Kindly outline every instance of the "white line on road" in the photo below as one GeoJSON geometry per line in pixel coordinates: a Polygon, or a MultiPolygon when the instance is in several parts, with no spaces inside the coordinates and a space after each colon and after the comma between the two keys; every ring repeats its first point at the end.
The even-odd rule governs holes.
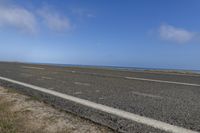
{"type": "Polygon", "coordinates": [[[25,66],[21,66],[22,68],[29,69],[33,69],[44,70],[44,68],[38,67],[33,67],[25,66]]]}
{"type": "Polygon", "coordinates": [[[149,94],[138,92],[133,91],[131,92],[135,95],[137,95],[145,97],[155,98],[159,99],[163,99],[163,97],[156,95],[149,94]]]}
{"type": "Polygon", "coordinates": [[[159,74],[173,75],[187,76],[192,76],[199,77],[200,75],[199,73],[194,73],[190,72],[192,73],[188,72],[187,74],[187,72],[185,73],[183,72],[184,73],[179,72],[181,73],[177,73],[172,71],[173,72],[168,71],[170,72],[166,71],[161,72],[163,71],[137,71],[139,72],[146,73],[159,74]]]}
{"type": "Polygon", "coordinates": [[[80,92],[76,92],[73,94],[78,95],[82,94],[83,93],[79,91],[80,92]]]}
{"type": "Polygon", "coordinates": [[[81,99],[76,97],[61,93],[57,92],[58,91],[49,90],[45,88],[40,87],[25,83],[10,79],[4,77],[0,77],[0,79],[5,81],[13,83],[27,87],[31,89],[35,90],[52,95],[62,98],[66,100],[74,102],[91,108],[107,113],[120,117],[126,119],[142,124],[149,126],[165,131],[173,133],[198,133],[197,131],[193,131],[188,129],[176,126],[160,121],[156,120],[146,117],[135,114],[111,107],[96,103],[87,100],[81,99]]]}
{"type": "Polygon", "coordinates": [[[46,79],[51,80],[53,78],[49,77],[42,76],[42,79],[46,79]]]}
{"type": "Polygon", "coordinates": [[[90,86],[90,84],[88,83],[76,82],[73,83],[77,85],[90,86]]]}
{"type": "Polygon", "coordinates": [[[130,77],[125,77],[126,79],[135,80],[147,81],[154,82],[164,83],[173,84],[184,85],[189,86],[193,86],[200,87],[200,84],[199,84],[185,83],[181,82],[167,81],[163,80],[149,79],[142,78],[130,77]]]}
{"type": "Polygon", "coordinates": [[[31,77],[32,75],[33,74],[24,73],[20,73],[21,76],[27,77],[31,77]]]}

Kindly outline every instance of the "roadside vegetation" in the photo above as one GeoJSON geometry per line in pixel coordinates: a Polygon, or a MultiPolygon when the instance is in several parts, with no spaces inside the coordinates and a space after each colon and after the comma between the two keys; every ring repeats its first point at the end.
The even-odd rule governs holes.
{"type": "MultiPolygon", "coordinates": [[[[0,101],[0,133],[45,133],[47,132],[44,127],[40,126],[36,126],[32,125],[31,127],[31,123],[30,120],[32,119],[26,118],[30,115],[28,110],[14,111],[12,107],[15,106],[14,103],[15,102],[8,101],[4,99],[1,96],[0,101]]],[[[69,129],[62,129],[62,131],[55,131],[58,133],[69,133],[72,131],[69,129]]],[[[34,119],[33,121],[35,121],[34,119]]]]}
{"type": "Polygon", "coordinates": [[[15,133],[20,130],[19,126],[20,128],[23,124],[21,123],[22,121],[18,114],[17,113],[13,113],[10,108],[12,105],[12,103],[4,101],[4,99],[3,101],[1,97],[0,100],[0,132],[5,133],[15,133]]]}
{"type": "Polygon", "coordinates": [[[105,127],[99,125],[87,120],[81,118],[66,112],[59,111],[43,103],[38,101],[34,98],[33,98],[19,94],[14,91],[11,91],[7,89],[0,87],[0,133],[111,133],[113,132],[109,129],[105,127]]]}

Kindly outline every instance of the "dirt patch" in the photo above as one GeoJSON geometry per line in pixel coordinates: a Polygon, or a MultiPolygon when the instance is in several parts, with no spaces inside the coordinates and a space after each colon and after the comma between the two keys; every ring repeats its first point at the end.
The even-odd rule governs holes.
{"type": "Polygon", "coordinates": [[[113,131],[105,127],[99,125],[92,122],[66,112],[59,111],[50,106],[49,106],[44,103],[37,101],[30,97],[20,94],[17,93],[4,88],[0,87],[0,132],[3,133],[112,133],[113,131]]]}

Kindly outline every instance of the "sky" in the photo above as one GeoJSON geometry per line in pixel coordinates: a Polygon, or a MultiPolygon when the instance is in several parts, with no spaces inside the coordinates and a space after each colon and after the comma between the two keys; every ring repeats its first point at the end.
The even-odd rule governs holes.
{"type": "Polygon", "coordinates": [[[109,0],[22,0],[0,0],[0,61],[15,61],[26,62],[49,63],[69,64],[90,65],[115,66],[138,67],[176,69],[181,69],[200,70],[200,0],[109,0]]]}

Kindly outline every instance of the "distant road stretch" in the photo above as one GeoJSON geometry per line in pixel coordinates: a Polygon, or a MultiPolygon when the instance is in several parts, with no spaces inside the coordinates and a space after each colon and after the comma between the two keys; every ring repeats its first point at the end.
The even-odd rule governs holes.
{"type": "Polygon", "coordinates": [[[196,74],[184,74],[160,72],[128,71],[122,71],[106,69],[71,67],[61,67],[42,65],[0,62],[0,85],[5,85],[4,81],[25,87],[33,91],[38,91],[50,95],[49,100],[49,101],[54,102],[53,97],[57,97],[66,100],[66,105],[62,102],[61,106],[66,110],[81,116],[110,127],[121,132],[139,132],[143,133],[154,132],[161,133],[159,132],[186,133],[195,133],[200,132],[200,75],[196,74]]]}

